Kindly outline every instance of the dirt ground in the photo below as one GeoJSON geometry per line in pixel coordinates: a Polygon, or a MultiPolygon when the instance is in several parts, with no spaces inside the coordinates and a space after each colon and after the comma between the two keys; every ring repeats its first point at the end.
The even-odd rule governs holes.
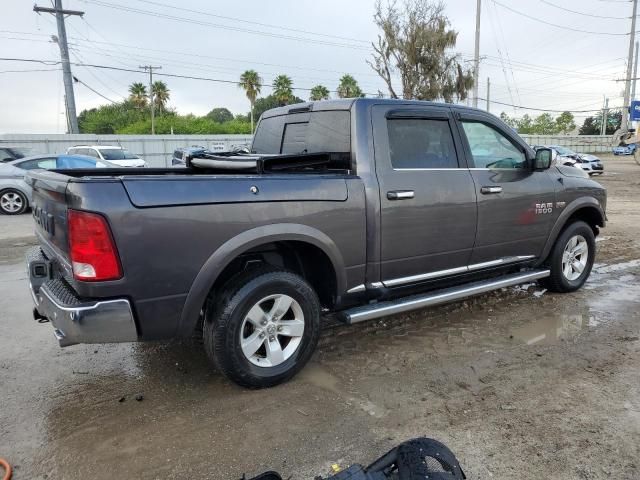
{"type": "Polygon", "coordinates": [[[23,230],[30,220],[28,214],[14,221],[17,234],[7,236],[7,218],[0,218],[0,327],[0,455],[15,465],[15,479],[236,479],[270,469],[280,470],[284,478],[305,479],[328,474],[332,464],[369,463],[401,441],[423,435],[441,440],[455,452],[470,479],[640,479],[640,167],[629,158],[605,157],[606,174],[598,180],[609,189],[608,225],[599,238],[597,264],[585,289],[571,295],[549,294],[536,285],[508,289],[440,308],[424,310],[355,327],[338,327],[327,330],[311,363],[293,382],[269,390],[249,391],[235,386],[209,367],[201,347],[186,343],[57,347],[50,325],[34,323],[21,255],[32,238],[23,230]]]}

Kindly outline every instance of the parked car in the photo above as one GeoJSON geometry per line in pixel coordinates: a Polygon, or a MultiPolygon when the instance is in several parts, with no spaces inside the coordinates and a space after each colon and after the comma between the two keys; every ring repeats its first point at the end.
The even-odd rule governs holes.
{"type": "Polygon", "coordinates": [[[0,164],[0,212],[9,215],[17,215],[25,212],[30,205],[32,192],[31,187],[26,183],[24,178],[26,171],[36,169],[76,169],[99,168],[112,168],[116,166],[108,162],[89,157],[66,155],[43,155],[23,158],[0,164]]]}
{"type": "Polygon", "coordinates": [[[0,163],[7,162],[14,160],[23,158],[35,155],[32,148],[24,147],[4,146],[0,146],[0,163]]]}
{"type": "Polygon", "coordinates": [[[596,255],[595,237],[605,224],[606,190],[575,168],[551,167],[551,149],[533,150],[501,120],[488,113],[458,105],[402,100],[363,98],[298,104],[270,110],[261,115],[249,154],[200,155],[189,160],[187,167],[146,175],[143,169],[132,169],[131,174],[30,171],[26,179],[34,189],[34,215],[40,245],[28,254],[28,267],[36,318],[50,318],[59,345],[152,340],[191,336],[202,331],[205,351],[220,370],[236,383],[252,388],[273,386],[294,376],[310,358],[320,336],[321,314],[329,313],[349,324],[452,301],[503,287],[539,280],[552,292],[572,292],[587,281],[596,255]]]}
{"type": "Polygon", "coordinates": [[[89,145],[79,145],[69,148],[67,151],[68,154],[90,156],[102,160],[107,161],[122,167],[146,167],[146,163],[140,156],[133,154],[119,146],[89,145]]]}
{"type": "MultiPolygon", "coordinates": [[[[565,147],[557,145],[550,145],[543,148],[550,148],[553,153],[554,162],[566,166],[573,166],[586,172],[590,176],[595,174],[599,175],[603,173],[604,169],[601,159],[594,155],[579,153],[565,147]]],[[[542,146],[533,146],[534,150],[542,146]]]]}
{"type": "Polygon", "coordinates": [[[616,155],[633,155],[637,148],[637,146],[634,142],[630,144],[617,146],[613,148],[613,154],[616,155]]]}

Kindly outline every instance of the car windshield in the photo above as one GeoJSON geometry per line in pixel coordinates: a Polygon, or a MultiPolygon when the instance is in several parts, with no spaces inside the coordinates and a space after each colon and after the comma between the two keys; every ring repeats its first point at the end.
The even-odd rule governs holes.
{"type": "Polygon", "coordinates": [[[101,149],[99,150],[105,160],[121,160],[136,159],[140,158],[124,149],[119,149],[113,148],[115,149],[101,149]]]}
{"type": "Polygon", "coordinates": [[[576,153],[571,150],[561,146],[555,146],[551,147],[553,148],[561,155],[572,155],[576,153]]]}
{"type": "Polygon", "coordinates": [[[24,147],[14,147],[10,150],[13,150],[15,154],[16,153],[22,156],[22,158],[34,155],[33,150],[32,148],[24,147]]]}

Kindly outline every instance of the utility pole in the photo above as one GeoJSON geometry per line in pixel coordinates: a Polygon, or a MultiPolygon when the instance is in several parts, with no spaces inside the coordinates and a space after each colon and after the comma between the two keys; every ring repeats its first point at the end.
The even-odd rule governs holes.
{"type": "Polygon", "coordinates": [[[635,55],[634,62],[633,79],[631,95],[630,100],[633,101],[635,100],[636,90],[637,73],[638,63],[638,55],[639,43],[637,40],[635,43],[635,55]]]}
{"type": "Polygon", "coordinates": [[[638,0],[633,0],[633,10],[631,20],[631,25],[629,47],[627,65],[627,70],[624,94],[623,108],[621,124],[621,129],[624,134],[628,129],[628,124],[630,101],[631,76],[633,67],[636,21],[637,8],[638,0]]]}
{"type": "Polygon", "coordinates": [[[475,39],[474,60],[474,75],[473,98],[473,107],[476,108],[478,107],[478,91],[479,69],[480,57],[479,53],[480,49],[480,31],[481,9],[481,0],[477,0],[476,23],[475,39]]]}
{"type": "Polygon", "coordinates": [[[62,0],[55,0],[54,8],[34,6],[33,10],[38,13],[42,12],[47,13],[55,14],[57,23],[58,37],[58,43],[60,51],[66,99],[66,109],[69,128],[69,133],[75,134],[79,133],[72,76],[70,64],[65,23],[65,16],[83,16],[85,12],[74,10],[65,10],[62,6],[62,0]]]}
{"type": "MultiPolygon", "coordinates": [[[[607,98],[606,97],[605,101],[602,118],[601,131],[601,136],[604,136],[606,133],[606,128],[608,117],[608,105],[609,99],[607,98]]],[[[623,112],[623,116],[624,118],[624,114],[623,112]]]]}
{"type": "Polygon", "coordinates": [[[153,71],[158,70],[162,68],[161,66],[155,66],[149,65],[147,66],[141,66],[138,68],[144,69],[145,72],[149,71],[149,93],[151,116],[151,135],[155,134],[155,106],[153,90],[153,71]]]}
{"type": "Polygon", "coordinates": [[[490,112],[490,79],[491,78],[487,77],[487,84],[486,103],[486,111],[489,112],[490,112]]]}

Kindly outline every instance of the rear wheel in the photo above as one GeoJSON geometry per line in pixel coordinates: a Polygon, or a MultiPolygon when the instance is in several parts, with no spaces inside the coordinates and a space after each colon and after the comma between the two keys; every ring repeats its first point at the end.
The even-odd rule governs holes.
{"type": "Polygon", "coordinates": [[[316,293],[304,279],[296,274],[266,267],[243,273],[231,280],[219,298],[211,298],[205,312],[203,339],[208,356],[231,380],[240,385],[251,388],[261,388],[274,386],[291,378],[304,366],[311,356],[317,344],[320,327],[320,306],[316,293]]]}
{"type": "Polygon", "coordinates": [[[26,196],[18,190],[12,189],[7,189],[0,192],[0,211],[5,214],[10,215],[15,215],[24,213],[28,206],[28,202],[26,196]]]}
{"type": "Polygon", "coordinates": [[[551,276],[541,281],[549,290],[562,293],[575,291],[583,286],[590,274],[595,258],[595,236],[591,227],[583,221],[577,221],[567,226],[558,238],[547,261],[547,265],[551,272],[551,276]]]}

